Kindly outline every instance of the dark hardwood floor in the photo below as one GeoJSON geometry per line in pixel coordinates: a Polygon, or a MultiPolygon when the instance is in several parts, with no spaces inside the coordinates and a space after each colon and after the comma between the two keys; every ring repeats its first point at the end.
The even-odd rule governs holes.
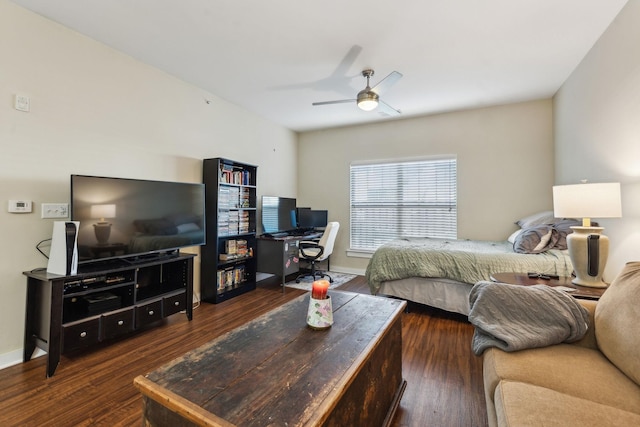
{"type": "MultiPolygon", "coordinates": [[[[203,303],[194,312],[193,322],[188,322],[185,315],[174,315],[158,327],[148,329],[122,340],[81,353],[63,356],[55,375],[45,379],[45,356],[0,371],[0,426],[142,426],[140,394],[132,383],[135,377],[150,371],[273,308],[300,295],[304,291],[288,290],[284,296],[277,286],[259,286],[257,290],[217,305],[203,303]]],[[[470,346],[473,329],[466,318],[410,303],[408,312],[403,314],[403,374],[408,383],[393,426],[487,426],[483,392],[481,359],[473,355],[470,346]]],[[[340,288],[347,291],[370,293],[364,277],[360,276],[340,288]]]]}

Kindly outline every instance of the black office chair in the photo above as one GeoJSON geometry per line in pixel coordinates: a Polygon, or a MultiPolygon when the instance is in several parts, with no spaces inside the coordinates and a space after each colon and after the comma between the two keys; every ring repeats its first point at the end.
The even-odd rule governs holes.
{"type": "Polygon", "coordinates": [[[318,242],[312,241],[300,241],[299,257],[310,263],[310,271],[299,275],[296,279],[296,283],[299,283],[302,278],[311,276],[314,281],[318,278],[328,277],[331,284],[333,280],[327,273],[316,270],[316,262],[327,260],[332,253],[339,226],[339,222],[329,222],[326,227],[323,234],[318,242]]]}

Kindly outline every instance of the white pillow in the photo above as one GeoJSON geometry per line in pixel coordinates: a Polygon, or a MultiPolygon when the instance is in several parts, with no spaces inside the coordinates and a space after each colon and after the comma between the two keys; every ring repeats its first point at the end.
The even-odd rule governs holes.
{"type": "Polygon", "coordinates": [[[513,244],[520,233],[524,230],[520,229],[518,230],[517,230],[510,235],[507,240],[511,243],[513,244]]]}
{"type": "Polygon", "coordinates": [[[195,223],[188,223],[184,224],[181,224],[176,226],[178,234],[192,231],[196,231],[200,229],[195,223]]]}

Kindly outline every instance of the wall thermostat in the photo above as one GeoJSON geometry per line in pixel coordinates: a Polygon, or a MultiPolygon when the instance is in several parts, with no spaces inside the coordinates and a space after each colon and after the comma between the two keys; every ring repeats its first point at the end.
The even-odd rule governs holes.
{"type": "Polygon", "coordinates": [[[20,200],[9,200],[8,207],[8,212],[13,213],[28,213],[32,212],[32,201],[20,200]]]}

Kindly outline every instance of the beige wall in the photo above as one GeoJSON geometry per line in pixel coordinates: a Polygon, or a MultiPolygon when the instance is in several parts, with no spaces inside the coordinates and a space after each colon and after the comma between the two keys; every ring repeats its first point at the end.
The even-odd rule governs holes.
{"type": "Polygon", "coordinates": [[[640,39],[640,1],[630,1],[554,97],[556,180],[558,184],[574,184],[585,178],[590,182],[621,182],[623,219],[598,219],[599,224],[605,227],[604,233],[610,237],[610,256],[604,279],[609,282],[617,275],[626,262],[640,260],[640,51],[637,44],[640,39]]]}
{"type": "MultiPolygon", "coordinates": [[[[0,1],[0,160],[0,240],[0,366],[21,357],[26,281],[22,271],[46,266],[46,259],[34,249],[38,242],[51,236],[52,220],[40,218],[40,203],[45,202],[69,202],[69,177],[71,173],[150,179],[201,182],[201,159],[209,157],[226,157],[258,165],[259,192],[296,196],[296,134],[266,121],[195,87],[5,1],[0,1]],[[9,214],[6,207],[8,199],[25,199],[34,201],[34,212],[29,214],[9,214]],[[13,98],[16,93],[30,96],[31,111],[27,113],[13,109],[13,98]]],[[[195,274],[196,288],[199,289],[199,274],[195,274]]]]}
{"type": "Polygon", "coordinates": [[[376,159],[405,158],[447,154],[455,154],[458,159],[458,238],[505,240],[515,228],[514,221],[523,216],[552,207],[553,158],[552,104],[550,99],[385,122],[371,125],[347,127],[304,133],[299,136],[299,151],[298,204],[319,209],[329,209],[329,219],[339,221],[341,226],[334,254],[331,258],[332,269],[346,271],[363,272],[369,260],[346,256],[349,245],[349,166],[352,161],[376,159]]]}

